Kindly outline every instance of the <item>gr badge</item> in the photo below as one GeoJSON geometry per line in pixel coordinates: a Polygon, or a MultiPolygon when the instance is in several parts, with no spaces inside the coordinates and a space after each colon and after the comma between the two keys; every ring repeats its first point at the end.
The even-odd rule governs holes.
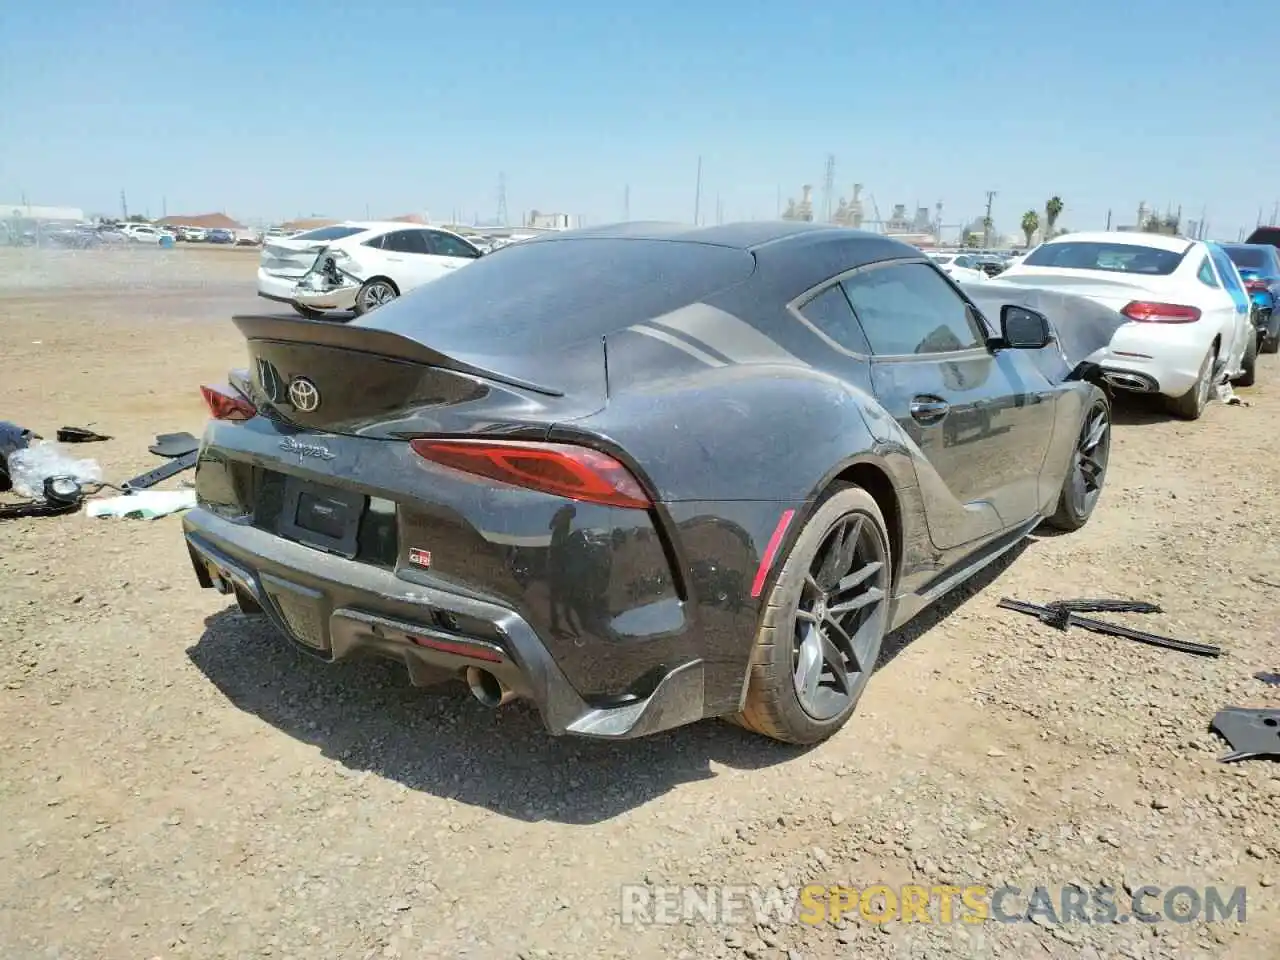
{"type": "Polygon", "coordinates": [[[423,568],[429,568],[431,565],[431,552],[418,548],[410,548],[408,555],[409,563],[423,568]]]}

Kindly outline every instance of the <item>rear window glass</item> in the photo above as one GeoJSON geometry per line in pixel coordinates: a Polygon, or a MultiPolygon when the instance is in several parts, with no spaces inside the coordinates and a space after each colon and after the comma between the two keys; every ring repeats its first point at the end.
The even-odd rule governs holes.
{"type": "Polygon", "coordinates": [[[1171,275],[1183,260],[1184,253],[1131,244],[1096,242],[1059,242],[1041,245],[1025,258],[1023,265],[1028,266],[1091,270],[1152,275],[1171,275]]]}
{"type": "Polygon", "coordinates": [[[747,278],[754,272],[754,256],[743,250],[701,244],[633,239],[584,239],[516,243],[478,259],[355,322],[395,332],[442,350],[485,355],[543,352],[607,334],[678,309],[747,278]]]}
{"type": "Polygon", "coordinates": [[[307,240],[330,241],[342,239],[367,231],[365,227],[335,225],[316,229],[299,234],[290,239],[307,240]]]}
{"type": "Polygon", "coordinates": [[[1237,247],[1224,248],[1232,261],[1239,267],[1249,269],[1264,269],[1270,266],[1269,252],[1262,249],[1252,249],[1248,247],[1237,247]]]}

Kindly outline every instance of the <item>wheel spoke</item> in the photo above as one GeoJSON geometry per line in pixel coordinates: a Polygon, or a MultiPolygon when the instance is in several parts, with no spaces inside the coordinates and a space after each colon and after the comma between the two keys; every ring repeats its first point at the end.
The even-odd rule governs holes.
{"type": "Polygon", "coordinates": [[[1099,445],[1109,429],[1109,425],[1105,416],[1099,413],[1091,424],[1081,448],[1083,452],[1091,452],[1099,445]]]}
{"type": "Polygon", "coordinates": [[[833,616],[841,616],[872,605],[880,601],[883,597],[883,591],[877,587],[873,587],[847,601],[828,608],[828,613],[833,616]]]}
{"type": "Polygon", "coordinates": [[[875,561],[865,565],[842,579],[830,593],[833,597],[850,590],[862,584],[868,579],[878,573],[882,566],[881,561],[875,561]]]}
{"type": "Polygon", "coordinates": [[[852,636],[846,631],[836,618],[828,616],[824,625],[835,640],[828,640],[828,643],[838,644],[838,649],[843,652],[849,663],[849,667],[856,672],[860,672],[863,668],[861,661],[861,653],[857,648],[852,636]]]}
{"type": "Polygon", "coordinates": [[[844,658],[831,639],[824,634],[820,634],[823,658],[830,665],[835,684],[843,694],[847,695],[850,691],[849,671],[844,658]]]}
{"type": "Polygon", "coordinates": [[[821,637],[816,627],[809,626],[804,639],[800,644],[798,662],[795,677],[796,689],[807,703],[812,704],[817,694],[823,670],[823,654],[821,637]]]}
{"type": "Polygon", "coordinates": [[[803,587],[809,589],[821,597],[825,592],[812,573],[806,573],[804,578],[803,587]]]}

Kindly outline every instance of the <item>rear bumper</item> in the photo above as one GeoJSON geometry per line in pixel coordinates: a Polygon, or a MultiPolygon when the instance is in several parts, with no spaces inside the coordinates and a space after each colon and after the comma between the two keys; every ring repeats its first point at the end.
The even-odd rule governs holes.
{"type": "Polygon", "coordinates": [[[324,287],[313,289],[301,282],[301,278],[283,277],[268,273],[260,268],[258,272],[258,296],[272,301],[295,304],[318,310],[350,310],[354,308],[360,285],[352,283],[337,287],[324,287]]]}
{"type": "Polygon", "coordinates": [[[479,599],[405,581],[391,571],[330,555],[197,508],[184,515],[183,528],[195,574],[201,586],[235,594],[243,610],[264,613],[298,648],[330,662],[368,654],[403,661],[414,683],[424,685],[460,676],[471,666],[490,672],[519,697],[533,701],[551,735],[571,734],[606,739],[632,739],[693,722],[704,717],[704,662],[690,660],[665,673],[648,696],[601,708],[588,703],[574,688],[531,626],[511,609],[479,599]],[[468,636],[440,626],[459,619],[485,623],[493,637],[468,636]]]}
{"type": "Polygon", "coordinates": [[[1180,325],[1129,323],[1117,330],[1109,347],[1094,354],[1089,359],[1100,364],[1112,385],[1120,389],[1178,397],[1190,390],[1197,381],[1202,361],[1212,342],[1212,337],[1207,327],[1201,328],[1201,323],[1180,325]]]}

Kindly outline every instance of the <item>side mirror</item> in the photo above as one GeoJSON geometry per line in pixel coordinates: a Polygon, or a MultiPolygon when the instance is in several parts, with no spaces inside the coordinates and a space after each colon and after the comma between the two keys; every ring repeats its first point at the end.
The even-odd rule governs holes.
{"type": "Polygon", "coordinates": [[[1001,310],[1001,329],[1003,344],[1006,348],[1019,349],[1040,349],[1052,342],[1053,336],[1049,321],[1044,315],[1029,309],[1014,305],[1004,305],[1001,310]]]}

